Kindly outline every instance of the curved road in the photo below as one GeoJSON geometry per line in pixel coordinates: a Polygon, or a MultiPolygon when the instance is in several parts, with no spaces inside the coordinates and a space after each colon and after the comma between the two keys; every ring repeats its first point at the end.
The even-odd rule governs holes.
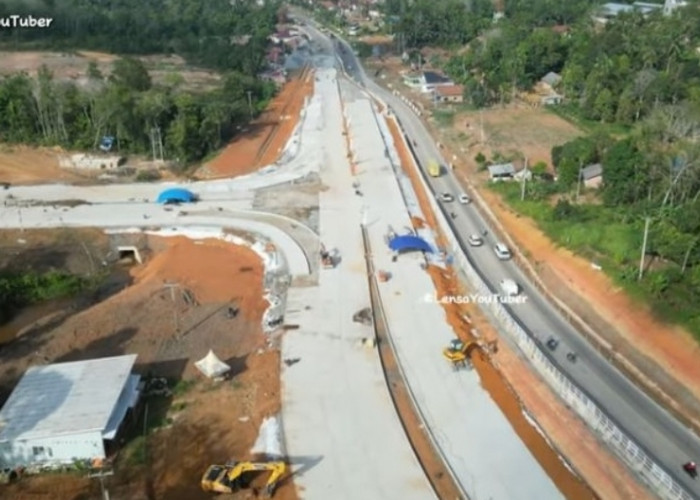
{"type": "MultiPolygon", "coordinates": [[[[543,343],[551,334],[560,340],[560,344],[556,351],[543,350],[601,409],[660,466],[694,497],[700,498],[700,485],[685,474],[680,466],[689,459],[700,460],[700,439],[630,381],[614,367],[575,330],[529,281],[525,275],[513,261],[499,261],[493,251],[494,240],[489,231],[484,247],[474,248],[465,245],[468,236],[489,227],[473,205],[462,205],[455,202],[445,208],[457,214],[453,229],[486,283],[496,294],[498,282],[505,278],[511,278],[520,284],[528,300],[525,304],[506,306],[515,319],[528,334],[543,343]],[[567,362],[566,353],[570,351],[576,352],[578,359],[576,363],[567,362]]],[[[407,135],[417,143],[416,154],[423,168],[430,159],[441,160],[441,155],[432,138],[420,120],[403,101],[368,78],[349,46],[343,41],[338,40],[338,54],[349,75],[388,104],[399,119],[407,135]]],[[[452,173],[429,179],[433,193],[450,192],[456,196],[463,190],[452,173]]],[[[316,32],[316,37],[323,37],[322,33],[316,32]]]]}

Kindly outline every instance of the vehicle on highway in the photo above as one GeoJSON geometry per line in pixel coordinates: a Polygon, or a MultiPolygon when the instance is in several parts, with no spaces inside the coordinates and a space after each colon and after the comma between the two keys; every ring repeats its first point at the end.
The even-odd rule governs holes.
{"type": "Polygon", "coordinates": [[[497,257],[501,260],[509,260],[512,256],[510,251],[506,245],[500,242],[498,242],[494,247],[494,251],[497,257]]]}
{"type": "Polygon", "coordinates": [[[470,197],[467,195],[463,193],[461,194],[460,194],[458,199],[461,204],[469,204],[471,201],[470,197]]]}
{"type": "Polygon", "coordinates": [[[505,296],[509,296],[511,297],[516,296],[520,293],[520,289],[518,284],[514,280],[510,279],[503,279],[499,284],[501,290],[505,296]]]}
{"type": "Polygon", "coordinates": [[[445,192],[440,195],[440,201],[447,203],[453,202],[455,199],[453,195],[445,192]]]}
{"type": "Polygon", "coordinates": [[[559,341],[553,337],[549,337],[547,341],[546,342],[547,347],[551,350],[554,351],[557,347],[559,343],[559,341]]]}
{"type": "Polygon", "coordinates": [[[441,168],[439,163],[434,160],[431,160],[428,165],[428,172],[431,177],[439,177],[441,174],[441,168]]]}
{"type": "Polygon", "coordinates": [[[483,245],[483,240],[480,235],[472,234],[468,237],[468,242],[470,246],[477,247],[483,245]]]}

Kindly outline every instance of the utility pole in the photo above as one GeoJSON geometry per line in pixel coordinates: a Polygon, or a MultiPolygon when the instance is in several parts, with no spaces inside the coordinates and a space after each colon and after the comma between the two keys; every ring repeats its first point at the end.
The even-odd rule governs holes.
{"type": "Polygon", "coordinates": [[[648,238],[648,232],[651,219],[650,217],[647,217],[645,221],[645,226],[644,230],[642,251],[640,261],[638,277],[638,280],[641,280],[643,275],[645,258],[648,238]]]}
{"type": "Polygon", "coordinates": [[[484,131],[483,124],[483,111],[480,107],[479,111],[480,125],[480,129],[481,145],[483,145],[485,141],[484,131]]]}
{"type": "Polygon", "coordinates": [[[253,114],[252,97],[251,99],[252,91],[248,89],[247,93],[249,109],[250,118],[252,119],[253,118],[253,114]]]}
{"type": "Polygon", "coordinates": [[[528,160],[526,157],[525,161],[525,165],[524,168],[522,172],[521,195],[521,201],[524,201],[525,197],[526,190],[526,186],[528,167],[528,160]]]}
{"type": "Polygon", "coordinates": [[[579,164],[579,166],[577,184],[576,201],[578,202],[580,194],[582,181],[582,167],[583,163],[580,159],[579,164]]]}
{"type": "Polygon", "coordinates": [[[153,161],[156,161],[156,150],[154,128],[151,128],[150,133],[150,138],[152,150],[152,157],[153,161]]]}
{"type": "Polygon", "coordinates": [[[160,127],[156,127],[157,137],[158,137],[159,157],[160,161],[163,161],[164,157],[164,151],[162,139],[161,131],[160,127]]]}
{"type": "Polygon", "coordinates": [[[88,475],[88,478],[98,478],[100,482],[101,491],[103,500],[110,500],[109,491],[105,488],[104,481],[105,477],[113,476],[114,474],[113,470],[106,471],[100,470],[99,472],[88,475]]]}
{"type": "Polygon", "coordinates": [[[173,316],[175,328],[175,332],[179,334],[180,329],[179,324],[179,318],[177,308],[177,303],[176,299],[175,290],[181,286],[177,283],[164,283],[163,287],[170,290],[171,298],[173,305],[173,316]]]}

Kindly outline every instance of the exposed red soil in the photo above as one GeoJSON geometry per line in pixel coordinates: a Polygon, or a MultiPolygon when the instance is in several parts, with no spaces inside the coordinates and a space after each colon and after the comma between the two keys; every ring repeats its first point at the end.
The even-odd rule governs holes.
{"type": "MultiPolygon", "coordinates": [[[[248,459],[262,420],[280,410],[280,367],[279,352],[261,330],[262,313],[268,305],[263,298],[263,265],[257,254],[248,248],[211,240],[196,243],[180,237],[170,239],[150,238],[149,245],[156,253],[150,261],[133,269],[133,284],[105,301],[66,318],[49,328],[35,327],[23,332],[21,339],[4,346],[0,377],[3,384],[12,383],[31,365],[130,353],[138,354],[137,371],[193,381],[193,386],[174,397],[167,414],[173,420],[172,424],[152,430],[147,438],[147,461],[143,464],[128,464],[129,443],[115,460],[115,475],[106,479],[105,483],[113,498],[186,500],[212,497],[200,490],[199,482],[208,465],[234,459],[248,459]],[[216,383],[204,378],[192,364],[211,349],[232,367],[232,380],[216,383]],[[232,320],[225,313],[233,301],[240,307],[240,314],[232,320]],[[178,283],[174,303],[165,283],[178,283]],[[188,305],[183,292],[188,292],[196,302],[188,305]]],[[[63,474],[25,477],[12,486],[0,487],[0,497],[18,499],[61,499],[92,497],[100,493],[97,480],[63,474]]],[[[290,479],[282,483],[275,496],[284,500],[295,500],[297,496],[290,479]]],[[[163,403],[149,402],[150,419],[163,418],[154,414],[163,403]]],[[[230,498],[252,498],[253,490],[243,490],[230,498]]]]}
{"type": "Polygon", "coordinates": [[[197,177],[210,179],[217,178],[233,177],[248,174],[260,168],[274,163],[279,157],[297,125],[306,98],[313,94],[314,82],[313,71],[307,67],[285,84],[278,95],[273,99],[266,111],[249,125],[247,130],[242,131],[219,155],[196,172],[197,177]]]}

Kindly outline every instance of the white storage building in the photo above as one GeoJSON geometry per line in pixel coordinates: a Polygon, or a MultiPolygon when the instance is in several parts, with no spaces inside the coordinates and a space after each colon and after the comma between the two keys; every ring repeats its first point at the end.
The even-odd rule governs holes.
{"type": "Polygon", "coordinates": [[[25,465],[71,463],[77,459],[100,459],[106,457],[105,442],[114,439],[128,410],[138,403],[140,377],[131,373],[137,356],[132,354],[105,358],[32,367],[25,374],[15,388],[0,412],[0,467],[11,467],[25,465]]]}

